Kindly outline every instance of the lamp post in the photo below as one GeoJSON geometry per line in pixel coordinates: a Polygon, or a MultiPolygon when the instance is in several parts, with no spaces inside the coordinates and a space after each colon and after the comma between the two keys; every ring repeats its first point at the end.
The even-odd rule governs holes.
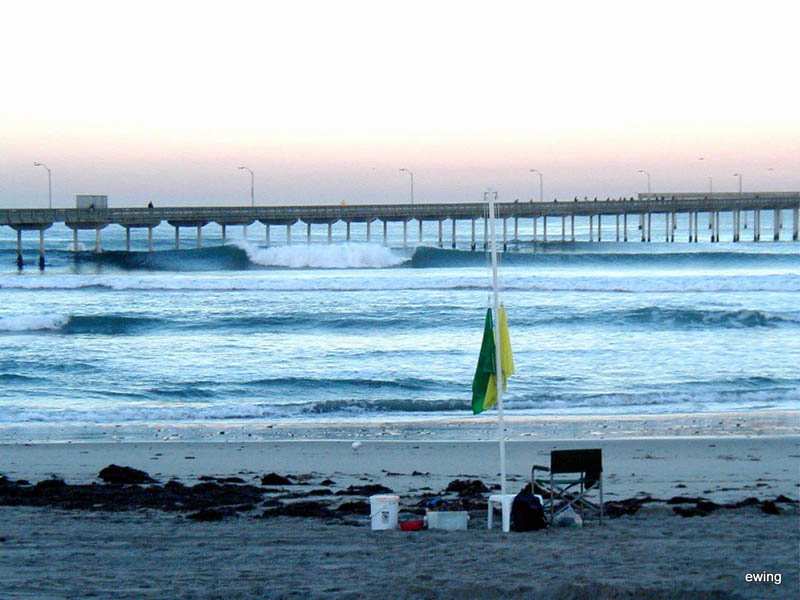
{"type": "Polygon", "coordinates": [[[651,194],[651,177],[649,172],[645,170],[641,169],[637,171],[639,172],[637,173],[645,174],[647,179],[647,192],[651,194]]]}
{"type": "Polygon", "coordinates": [[[538,174],[539,180],[539,200],[540,202],[544,202],[543,193],[543,175],[539,170],[535,169],[530,169],[530,172],[533,173],[538,174]]]}
{"type": "MultiPolygon", "coordinates": [[[[713,194],[713,176],[709,175],[708,178],[709,190],[709,194],[713,194]]],[[[698,161],[705,161],[705,157],[702,157],[702,156],[698,158],[698,161]]]]}
{"type": "Polygon", "coordinates": [[[402,173],[408,173],[410,177],[410,197],[411,205],[414,206],[414,176],[413,172],[405,168],[401,168],[398,170],[402,173]]]}
{"type": "Polygon", "coordinates": [[[51,174],[51,170],[48,166],[43,163],[39,162],[34,162],[34,167],[41,167],[47,170],[48,178],[48,208],[52,209],[52,191],[51,174]]]}
{"type": "Polygon", "coordinates": [[[240,170],[244,170],[249,171],[251,180],[250,192],[251,200],[251,206],[254,207],[254,173],[249,167],[243,166],[239,166],[238,169],[240,170]]]}

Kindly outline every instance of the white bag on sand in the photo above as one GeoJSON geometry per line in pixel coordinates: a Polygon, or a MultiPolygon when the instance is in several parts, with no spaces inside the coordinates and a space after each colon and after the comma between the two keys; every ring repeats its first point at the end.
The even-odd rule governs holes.
{"type": "Polygon", "coordinates": [[[574,511],[572,507],[568,506],[565,510],[562,511],[555,517],[554,524],[561,527],[582,527],[583,523],[582,517],[574,511]]]}

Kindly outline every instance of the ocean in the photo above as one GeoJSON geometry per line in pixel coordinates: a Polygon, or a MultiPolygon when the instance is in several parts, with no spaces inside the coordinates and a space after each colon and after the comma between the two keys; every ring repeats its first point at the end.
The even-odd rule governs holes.
{"type": "MultiPolygon", "coordinates": [[[[85,249],[71,252],[71,231],[58,224],[47,232],[47,269],[37,269],[38,235],[25,233],[25,271],[16,272],[14,231],[0,229],[0,431],[35,432],[46,426],[63,432],[58,439],[89,439],[99,428],[236,422],[333,421],[394,421],[412,418],[470,415],[471,385],[489,299],[488,259],[484,251],[469,251],[469,223],[461,222],[457,250],[436,248],[436,223],[427,223],[423,243],[403,249],[401,224],[390,223],[387,247],[375,233],[368,244],[362,226],[354,225],[352,242],[328,244],[326,227],[314,228],[310,245],[303,225],[296,226],[292,245],[285,245],[284,228],[273,227],[270,247],[265,247],[263,226],[250,226],[246,241],[240,227],[228,227],[228,244],[222,246],[220,229],[212,224],[203,229],[204,248],[195,248],[194,230],[182,229],[183,250],[174,250],[174,229],[164,225],[155,230],[156,252],[146,253],[145,232],[134,231],[132,253],[124,252],[124,229],[112,226],[103,231],[103,254],[91,252],[95,232],[80,232],[85,249]]],[[[589,243],[587,222],[576,222],[577,242],[531,243],[532,223],[520,221],[520,239],[501,258],[501,279],[517,367],[505,400],[508,412],[521,415],[692,413],[800,408],[800,243],[686,243],[686,229],[676,232],[682,243],[589,243]]],[[[344,240],[344,224],[334,226],[334,239],[344,240]]],[[[771,224],[765,218],[763,239],[771,238],[771,224]]],[[[730,223],[723,222],[723,240],[730,240],[730,223]]],[[[637,239],[636,224],[629,223],[632,239],[637,239]]],[[[416,240],[416,227],[409,227],[410,239],[416,240]]],[[[654,219],[653,232],[664,231],[654,219]]]]}

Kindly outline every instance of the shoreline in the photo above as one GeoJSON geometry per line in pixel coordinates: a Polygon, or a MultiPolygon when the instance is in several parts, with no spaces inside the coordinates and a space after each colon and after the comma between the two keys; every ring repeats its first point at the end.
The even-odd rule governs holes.
{"type": "MultiPolygon", "coordinates": [[[[23,425],[0,425],[0,445],[35,443],[82,443],[174,441],[216,441],[344,440],[359,441],[396,439],[426,441],[492,441],[497,437],[497,422],[495,416],[464,416],[398,417],[394,419],[348,419],[224,420],[199,422],[59,423],[27,423],[23,425]]],[[[800,436],[800,410],[775,409],[752,411],[722,411],[695,413],[580,415],[505,415],[509,440],[594,440],[720,437],[800,436]]]]}

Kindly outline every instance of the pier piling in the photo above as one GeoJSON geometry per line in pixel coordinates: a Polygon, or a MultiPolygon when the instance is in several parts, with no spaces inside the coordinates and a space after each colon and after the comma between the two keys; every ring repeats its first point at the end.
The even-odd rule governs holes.
{"type": "Polygon", "coordinates": [[[42,272],[45,267],[45,250],[44,233],[44,229],[39,229],[39,268],[42,272]]]}
{"type": "Polygon", "coordinates": [[[471,222],[471,249],[473,252],[476,248],[476,219],[472,217],[471,222]]]}

